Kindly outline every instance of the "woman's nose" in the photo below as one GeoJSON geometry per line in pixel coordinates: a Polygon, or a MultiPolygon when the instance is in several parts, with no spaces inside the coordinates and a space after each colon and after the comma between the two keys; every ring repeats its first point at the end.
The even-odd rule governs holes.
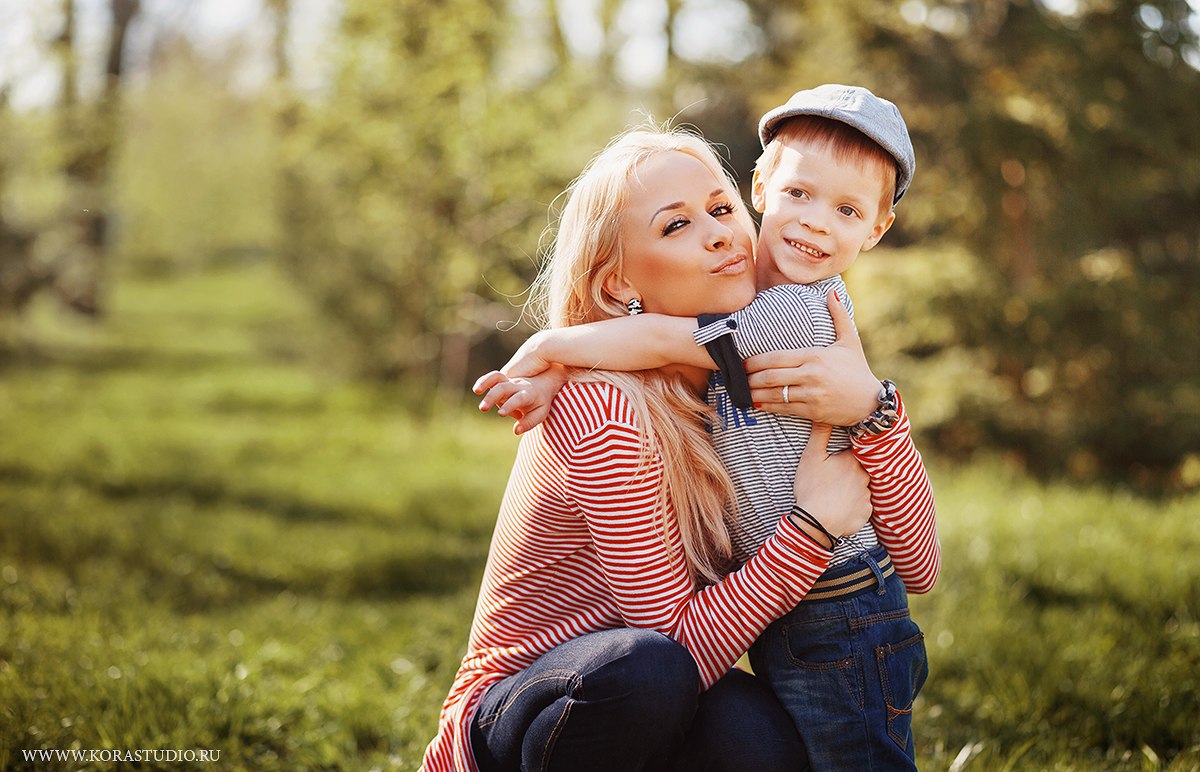
{"type": "Polygon", "coordinates": [[[708,245],[710,249],[718,249],[727,246],[732,243],[733,235],[732,230],[723,223],[712,217],[710,224],[711,226],[708,235],[708,245]]]}

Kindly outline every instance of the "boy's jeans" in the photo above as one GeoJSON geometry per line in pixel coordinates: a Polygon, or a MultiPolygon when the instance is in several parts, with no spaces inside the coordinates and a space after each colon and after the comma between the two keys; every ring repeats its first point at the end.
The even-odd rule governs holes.
{"type": "Polygon", "coordinates": [[[571,772],[662,772],[673,769],[682,772],[800,772],[807,769],[804,752],[791,721],[763,679],[732,669],[702,694],[695,662],[687,650],[663,634],[642,629],[616,629],[585,635],[557,646],[519,673],[489,687],[472,720],[470,740],[480,772],[554,771],[571,772]]]}
{"type": "Polygon", "coordinates": [[[806,600],[768,627],[750,649],[750,660],[756,674],[766,678],[791,716],[806,747],[812,770],[915,770],[911,715],[913,700],[925,682],[928,666],[923,634],[910,618],[904,582],[894,573],[884,579],[878,564],[887,556],[884,547],[878,547],[824,573],[822,581],[868,570],[869,587],[854,594],[825,600],[806,600]]]}

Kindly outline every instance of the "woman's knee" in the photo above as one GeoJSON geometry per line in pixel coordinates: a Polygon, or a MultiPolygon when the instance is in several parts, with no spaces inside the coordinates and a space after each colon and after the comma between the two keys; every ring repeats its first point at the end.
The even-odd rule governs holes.
{"type": "Polygon", "coordinates": [[[809,769],[803,744],[794,725],[768,686],[755,676],[735,669],[719,680],[702,697],[684,745],[684,752],[678,769],[693,772],[723,772],[752,769],[761,772],[785,771],[794,772],[809,769]]]}
{"type": "Polygon", "coordinates": [[[698,669],[692,655],[681,645],[667,636],[655,631],[631,628],[614,632],[610,643],[615,649],[605,665],[586,675],[581,686],[585,699],[617,698],[627,703],[627,710],[661,721],[677,716],[688,722],[696,707],[700,685],[698,669]]]}

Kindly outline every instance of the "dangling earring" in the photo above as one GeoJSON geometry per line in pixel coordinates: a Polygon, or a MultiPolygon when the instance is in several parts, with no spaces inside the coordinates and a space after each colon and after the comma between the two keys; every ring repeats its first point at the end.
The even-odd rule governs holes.
{"type": "Polygon", "coordinates": [[[629,315],[634,316],[643,313],[643,307],[640,299],[635,297],[631,299],[626,303],[629,315]]]}

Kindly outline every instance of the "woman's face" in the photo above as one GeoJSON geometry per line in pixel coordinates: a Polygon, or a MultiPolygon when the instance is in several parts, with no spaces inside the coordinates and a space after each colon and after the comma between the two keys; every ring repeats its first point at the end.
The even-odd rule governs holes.
{"type": "Polygon", "coordinates": [[[745,307],[754,298],[753,232],[746,217],[735,214],[744,206],[740,198],[698,160],[682,152],[673,151],[656,154],[643,163],[632,182],[620,229],[624,256],[624,278],[633,297],[641,297],[645,311],[678,316],[695,316],[701,313],[731,312],[745,307]]]}

